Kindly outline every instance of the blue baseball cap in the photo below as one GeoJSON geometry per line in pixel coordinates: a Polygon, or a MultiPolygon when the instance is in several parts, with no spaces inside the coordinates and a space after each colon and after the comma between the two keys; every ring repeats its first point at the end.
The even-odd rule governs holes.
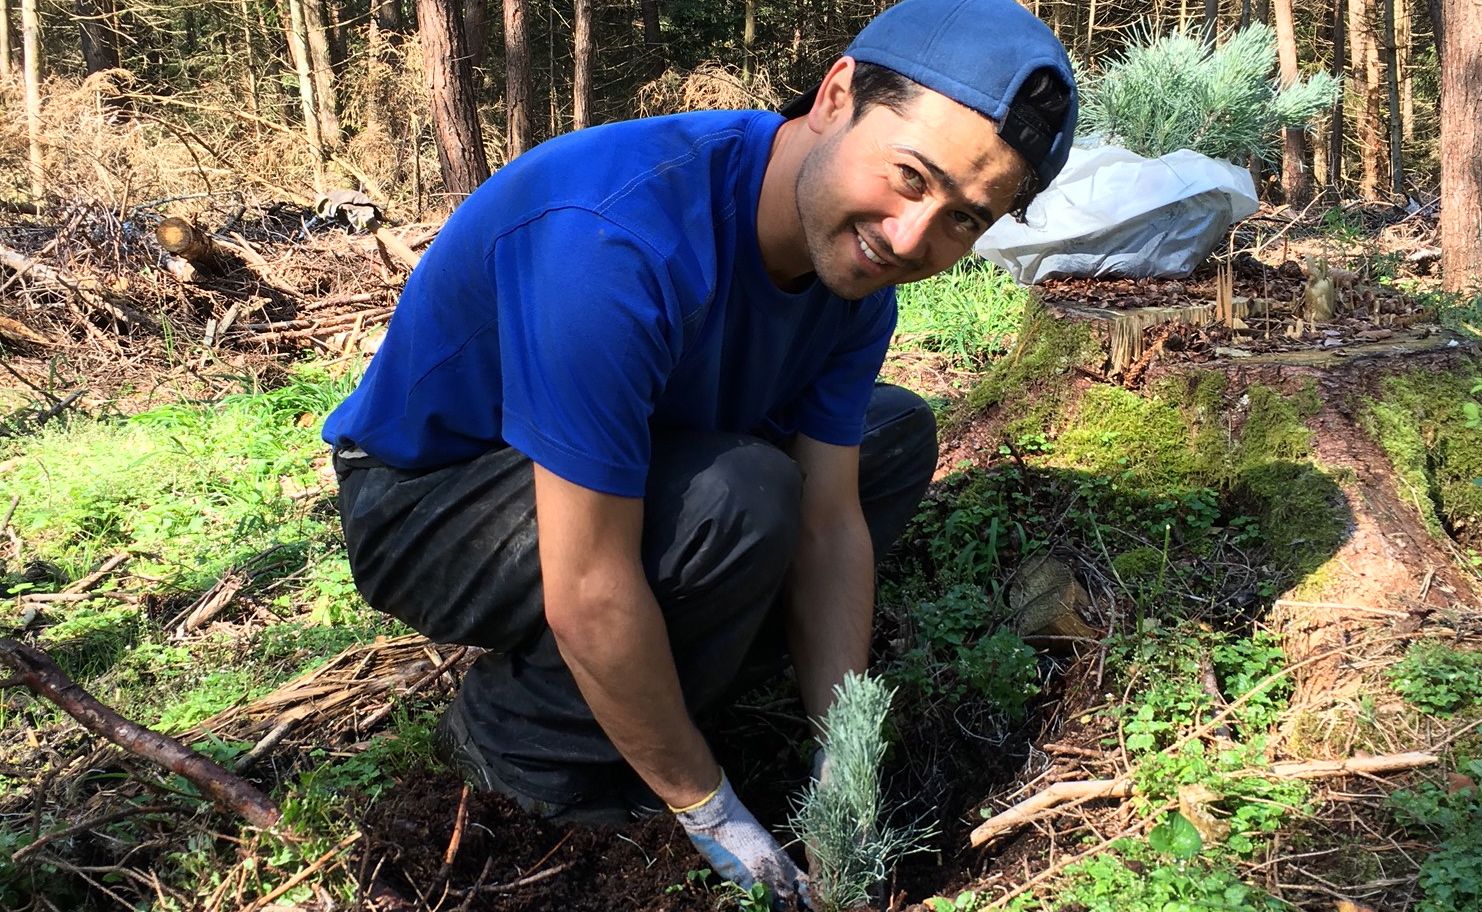
{"type": "MultiPolygon", "coordinates": [[[[861,62],[886,67],[997,122],[1000,136],[1026,159],[1043,189],[1064,167],[1074,136],[1078,110],[1076,84],[1067,53],[1050,28],[1014,0],[901,0],[868,23],[843,54],[861,62]]],[[[786,117],[800,116],[811,107],[817,88],[781,109],[786,117]]]]}

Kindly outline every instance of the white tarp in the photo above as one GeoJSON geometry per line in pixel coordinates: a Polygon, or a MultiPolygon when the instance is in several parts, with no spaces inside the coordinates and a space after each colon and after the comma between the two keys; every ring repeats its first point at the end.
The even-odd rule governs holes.
{"type": "Polygon", "coordinates": [[[1152,160],[1113,145],[1090,148],[1073,147],[1062,174],[1028,206],[1025,224],[1010,218],[1001,219],[975,244],[976,253],[1007,269],[1019,282],[1027,284],[1061,276],[1186,276],[1207,257],[1232,224],[1257,212],[1258,202],[1250,172],[1231,163],[1183,149],[1152,160]]]}

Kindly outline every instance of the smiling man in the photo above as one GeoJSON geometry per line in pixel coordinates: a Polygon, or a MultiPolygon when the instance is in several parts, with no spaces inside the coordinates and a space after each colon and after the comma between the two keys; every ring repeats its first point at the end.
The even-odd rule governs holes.
{"type": "Polygon", "coordinates": [[[742,804],[692,719],[792,662],[807,714],[820,719],[845,673],[867,668],[874,600],[874,566],[913,514],[937,460],[932,412],[911,392],[874,383],[896,322],[894,287],[952,266],[995,219],[1018,212],[1063,166],[1075,124],[1075,88],[1065,52],[1050,30],[1012,0],[903,0],[870,23],[813,92],[778,113],[706,112],[612,124],[559,137],[510,163],[459,206],[410,278],[384,343],[362,383],[325,425],[341,482],[340,505],[353,574],[366,600],[436,640],[485,647],[438,728],[440,750],[468,779],[550,819],[613,824],[668,806],[715,870],[746,887],[764,880],[782,905],[801,895],[807,878],[742,804]]]}

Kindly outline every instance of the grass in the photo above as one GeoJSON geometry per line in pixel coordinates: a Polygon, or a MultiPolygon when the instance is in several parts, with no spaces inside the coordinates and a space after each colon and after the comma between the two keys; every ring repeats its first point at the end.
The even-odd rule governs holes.
{"type": "Polygon", "coordinates": [[[897,294],[899,317],[895,347],[916,349],[943,354],[949,367],[968,370],[981,368],[993,356],[1004,352],[1020,327],[1024,310],[1031,293],[1015,283],[1008,273],[984,261],[971,256],[945,272],[926,280],[898,287],[897,294]]]}
{"type": "MultiPolygon", "coordinates": [[[[405,629],[365,606],[353,587],[322,468],[326,451],[318,435],[324,417],[354,383],[308,367],[276,389],[247,389],[212,402],[180,403],[125,418],[76,418],[3,443],[0,459],[9,462],[0,496],[20,498],[13,522],[22,539],[27,565],[0,568],[0,597],[56,590],[89,573],[109,554],[127,553],[131,560],[99,585],[93,599],[48,603],[26,633],[95,696],[127,717],[161,731],[179,733],[230,707],[251,701],[355,644],[405,629]],[[230,572],[244,581],[233,608],[216,627],[181,638],[165,623],[230,572]]],[[[274,760],[283,777],[272,790],[292,828],[292,837],[251,836],[250,850],[260,854],[250,876],[264,893],[312,862],[348,834],[356,814],[408,764],[428,754],[431,719],[401,709],[392,715],[393,736],[380,736],[353,752],[295,758],[288,750],[274,760]]],[[[189,908],[173,895],[204,897],[240,859],[238,847],[183,828],[153,864],[168,891],[158,908],[189,908]]],[[[39,860],[19,872],[0,862],[0,904],[9,907],[38,892],[71,909],[88,905],[78,880],[39,860]]],[[[66,719],[48,703],[11,697],[4,705],[6,726],[0,749],[4,769],[28,768],[35,760],[20,730],[54,733],[66,719]]],[[[118,846],[157,841],[158,822],[144,814],[109,828],[118,846]]],[[[22,827],[0,825],[0,844],[10,853],[67,821],[39,819],[22,827]]],[[[322,885],[347,904],[353,900],[354,877],[341,873],[309,881],[293,895],[304,901],[322,885]]],[[[209,738],[196,746],[228,764],[251,745],[209,738]]],[[[192,802],[195,788],[176,775],[154,786],[192,802]]],[[[0,775],[0,795],[12,794],[31,782],[0,775]]],[[[79,794],[108,787],[115,774],[102,774],[79,794]]]]}

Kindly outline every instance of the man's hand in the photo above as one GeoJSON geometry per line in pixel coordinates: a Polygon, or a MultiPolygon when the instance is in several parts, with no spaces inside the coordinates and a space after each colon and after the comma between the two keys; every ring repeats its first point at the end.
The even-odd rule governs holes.
{"type": "Polygon", "coordinates": [[[719,787],[700,803],[687,808],[673,810],[695,846],[720,876],[735,883],[744,890],[750,890],[755,883],[765,883],[771,891],[774,908],[791,909],[807,904],[807,880],[773,837],[740,802],[723,773],[719,787]]]}

